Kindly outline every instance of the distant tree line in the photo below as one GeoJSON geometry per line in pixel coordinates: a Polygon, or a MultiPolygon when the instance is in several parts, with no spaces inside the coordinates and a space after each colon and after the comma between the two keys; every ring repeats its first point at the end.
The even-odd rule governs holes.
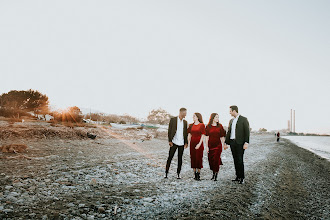
{"type": "MultiPolygon", "coordinates": [[[[85,119],[90,119],[94,121],[98,121],[106,123],[118,123],[122,124],[133,123],[138,123],[143,122],[137,118],[127,114],[122,115],[98,113],[92,113],[83,115],[79,107],[76,106],[70,107],[64,110],[51,111],[49,107],[49,99],[47,95],[43,94],[39,91],[30,89],[31,90],[12,90],[7,93],[0,94],[0,116],[11,118],[15,118],[19,119],[23,117],[38,118],[38,115],[43,115],[45,119],[46,114],[52,116],[54,121],[63,122],[81,123],[85,119]]],[[[157,109],[154,109],[150,111],[145,122],[155,124],[167,124],[172,116],[165,110],[161,108],[157,109]]]]}
{"type": "Polygon", "coordinates": [[[43,94],[39,91],[30,89],[31,90],[12,90],[7,93],[0,94],[0,116],[11,118],[15,118],[19,119],[23,117],[34,118],[38,118],[38,115],[43,115],[45,119],[45,115],[49,115],[53,117],[53,120],[69,122],[82,122],[83,115],[78,107],[70,107],[65,110],[59,111],[50,111],[49,104],[49,99],[47,95],[43,94]]]}
{"type": "MultiPolygon", "coordinates": [[[[85,114],[84,119],[90,119],[93,121],[97,121],[107,123],[113,123],[126,124],[139,123],[144,122],[139,119],[135,117],[131,116],[127,114],[122,115],[108,114],[109,115],[102,113],[93,113],[89,114],[85,114]]],[[[153,124],[162,124],[160,125],[168,124],[171,117],[173,117],[165,110],[160,108],[158,109],[154,109],[149,112],[147,119],[145,122],[153,124]]]]}
{"type": "Polygon", "coordinates": [[[127,114],[121,115],[112,114],[96,113],[90,113],[92,114],[88,114],[84,115],[84,119],[90,119],[93,121],[97,121],[107,123],[114,123],[125,124],[129,123],[129,124],[142,122],[140,120],[134,117],[127,114]]]}

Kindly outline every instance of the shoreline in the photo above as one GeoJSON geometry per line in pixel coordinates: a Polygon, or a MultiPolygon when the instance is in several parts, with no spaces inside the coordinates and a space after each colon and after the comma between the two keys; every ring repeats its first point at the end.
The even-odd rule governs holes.
{"type": "MultiPolygon", "coordinates": [[[[318,156],[323,158],[330,162],[330,152],[324,151],[320,149],[314,149],[310,147],[306,146],[303,144],[296,142],[295,141],[291,139],[286,136],[283,136],[282,138],[290,142],[300,148],[302,148],[311,152],[317,155],[318,156]]],[[[330,138],[330,137],[326,136],[298,136],[301,137],[326,137],[330,138]]],[[[294,137],[298,137],[296,136],[291,136],[294,137]]],[[[328,146],[329,147],[330,149],[330,146],[328,146]]],[[[316,142],[315,144],[317,144],[316,142]]]]}

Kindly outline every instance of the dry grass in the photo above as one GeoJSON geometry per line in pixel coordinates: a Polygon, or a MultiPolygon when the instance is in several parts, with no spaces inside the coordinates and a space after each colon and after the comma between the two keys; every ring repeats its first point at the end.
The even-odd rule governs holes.
{"type": "Polygon", "coordinates": [[[100,138],[107,136],[107,133],[103,130],[92,124],[78,123],[58,123],[54,122],[50,123],[37,121],[32,122],[16,123],[10,124],[4,123],[0,123],[0,140],[15,139],[26,139],[37,138],[41,139],[48,138],[71,139],[87,139],[87,132],[96,135],[100,138]]]}
{"type": "Polygon", "coordinates": [[[16,118],[8,118],[7,122],[10,124],[14,124],[16,122],[22,122],[22,119],[16,118]]]}
{"type": "Polygon", "coordinates": [[[97,126],[93,124],[84,123],[80,123],[66,122],[60,122],[56,120],[53,120],[48,122],[52,127],[59,127],[63,126],[72,128],[79,127],[93,128],[97,128],[97,126]]]}
{"type": "Polygon", "coordinates": [[[126,130],[141,130],[144,128],[141,126],[139,127],[130,127],[124,129],[126,130]]]}
{"type": "Polygon", "coordinates": [[[163,131],[161,131],[155,130],[154,135],[154,137],[160,139],[164,139],[164,140],[168,138],[168,136],[167,132],[163,131]]]}
{"type": "Polygon", "coordinates": [[[15,127],[10,127],[5,129],[1,128],[0,129],[0,139],[6,140],[4,139],[21,138],[55,138],[55,137],[62,138],[67,138],[71,139],[78,138],[87,138],[86,134],[87,133],[81,130],[71,129],[70,128],[58,130],[45,128],[31,128],[19,129],[15,127]]]}
{"type": "Polygon", "coordinates": [[[0,151],[3,153],[22,153],[26,151],[27,147],[25,144],[9,144],[11,145],[6,145],[0,146],[0,151]]]}
{"type": "Polygon", "coordinates": [[[0,159],[25,159],[32,160],[33,158],[23,155],[18,155],[16,156],[1,156],[0,159]]]}

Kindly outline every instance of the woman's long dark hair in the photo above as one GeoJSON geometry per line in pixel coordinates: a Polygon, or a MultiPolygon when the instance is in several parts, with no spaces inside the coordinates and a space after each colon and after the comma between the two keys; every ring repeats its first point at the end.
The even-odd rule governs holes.
{"type": "MultiPolygon", "coordinates": [[[[207,126],[210,127],[212,126],[215,116],[219,114],[215,113],[212,113],[211,115],[207,126]]],[[[218,121],[217,123],[217,127],[221,126],[220,125],[218,121]]]]}
{"type": "Polygon", "coordinates": [[[200,113],[196,112],[197,113],[194,113],[198,119],[199,122],[202,123],[203,123],[202,115],[200,113]]]}

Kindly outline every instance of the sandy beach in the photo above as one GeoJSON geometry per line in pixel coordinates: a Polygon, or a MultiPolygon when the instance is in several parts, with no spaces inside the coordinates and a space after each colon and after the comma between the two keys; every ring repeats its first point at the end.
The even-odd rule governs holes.
{"type": "MultiPolygon", "coordinates": [[[[298,147],[287,140],[282,140],[276,144],[273,135],[252,135],[250,146],[245,155],[246,181],[243,185],[236,184],[230,181],[234,176],[234,167],[230,149],[224,151],[222,155],[223,165],[220,169],[219,180],[215,182],[210,180],[211,176],[206,155],[204,152],[204,166],[202,170],[200,183],[192,179],[193,173],[190,167],[189,150],[185,150],[181,181],[175,178],[176,163],[177,159],[175,154],[170,171],[169,179],[163,179],[164,169],[169,150],[166,138],[162,135],[149,131],[155,137],[148,141],[141,138],[143,132],[133,129],[122,131],[104,127],[95,140],[81,137],[67,138],[45,135],[26,138],[8,134],[5,122],[1,127],[1,135],[7,134],[7,138],[0,139],[0,144],[25,143],[28,147],[28,151],[21,154],[30,158],[10,158],[17,154],[0,153],[1,170],[0,175],[0,219],[202,219],[328,219],[330,215],[330,162],[309,151],[298,147]]],[[[18,130],[28,128],[16,125],[18,130]]]]}

